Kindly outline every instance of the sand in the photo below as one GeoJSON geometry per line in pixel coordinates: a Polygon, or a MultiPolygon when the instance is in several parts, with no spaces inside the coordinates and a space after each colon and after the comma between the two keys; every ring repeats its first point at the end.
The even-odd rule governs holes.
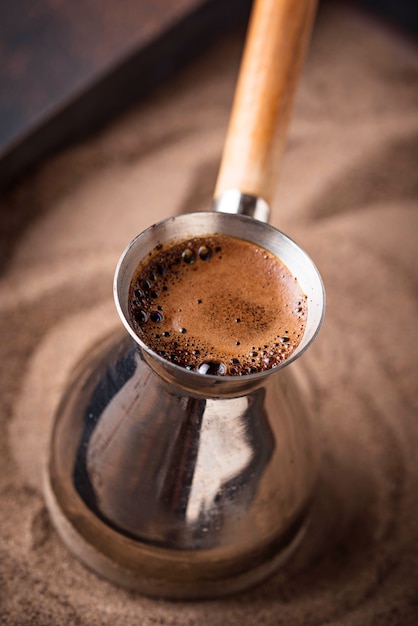
{"type": "Polygon", "coordinates": [[[323,275],[328,297],[327,319],[318,339],[297,365],[306,369],[316,388],[314,427],[322,451],[319,486],[315,495],[313,525],[292,560],[277,574],[257,588],[221,601],[178,603],[153,600],[123,590],[97,577],[76,560],[59,539],[45,508],[41,482],[54,412],[69,374],[83,352],[111,328],[119,325],[111,294],[113,272],[119,255],[132,237],[157,219],[188,210],[209,208],[233,93],[242,40],[240,34],[231,35],[160,90],[95,136],[52,157],[5,196],[1,209],[0,352],[1,356],[0,409],[0,623],[10,625],[69,625],[282,626],[411,626],[418,623],[418,555],[417,280],[418,55],[416,45],[366,14],[338,3],[323,5],[317,21],[312,46],[300,85],[271,222],[300,243],[314,259],[323,275]]]}

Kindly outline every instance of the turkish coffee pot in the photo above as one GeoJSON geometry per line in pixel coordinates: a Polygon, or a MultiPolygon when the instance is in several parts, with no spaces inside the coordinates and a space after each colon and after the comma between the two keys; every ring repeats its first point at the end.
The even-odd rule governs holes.
{"type": "Polygon", "coordinates": [[[294,93],[314,17],[314,3],[309,0],[256,0],[253,8],[232,113],[215,194],[214,210],[173,216],[149,227],[130,243],[117,265],[114,282],[115,303],[123,325],[98,343],[82,358],[67,386],[56,415],[45,478],[46,501],[57,530],[71,551],[92,570],[117,584],[157,597],[183,599],[216,597],[245,589],[274,572],[292,553],[307,531],[315,489],[318,452],[313,430],[310,398],[291,364],[311,345],[322,323],[325,306],[323,283],[314,263],[293,240],[267,223],[285,140],[294,93]],[[271,369],[242,376],[200,374],[167,361],[144,344],[132,327],[128,309],[129,289],[138,265],[157,245],[214,233],[230,235],[250,241],[274,253],[294,275],[307,298],[306,326],[300,344],[285,362],[271,369]]]}

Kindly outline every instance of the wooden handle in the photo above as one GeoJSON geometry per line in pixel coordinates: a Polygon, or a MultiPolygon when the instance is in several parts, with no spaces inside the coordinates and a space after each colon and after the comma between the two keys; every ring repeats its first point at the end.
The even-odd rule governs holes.
{"type": "Polygon", "coordinates": [[[255,0],[252,12],[224,149],[215,192],[215,200],[225,191],[233,189],[262,198],[270,205],[275,190],[296,88],[312,27],[316,6],[316,0],[255,0]]]}

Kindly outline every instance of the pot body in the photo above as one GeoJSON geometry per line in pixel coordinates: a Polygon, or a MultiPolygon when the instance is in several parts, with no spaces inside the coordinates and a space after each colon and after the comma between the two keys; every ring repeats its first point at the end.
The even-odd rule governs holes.
{"type": "Polygon", "coordinates": [[[316,473],[317,445],[312,439],[308,408],[291,368],[284,368],[263,379],[261,383],[234,397],[205,397],[173,384],[151,368],[133,339],[116,333],[101,344],[79,364],[58,412],[52,437],[46,488],[48,506],[65,543],[93,570],[115,582],[150,595],[172,598],[205,598],[234,592],[257,582],[273,571],[285,559],[301,537],[306,526],[316,473]]]}

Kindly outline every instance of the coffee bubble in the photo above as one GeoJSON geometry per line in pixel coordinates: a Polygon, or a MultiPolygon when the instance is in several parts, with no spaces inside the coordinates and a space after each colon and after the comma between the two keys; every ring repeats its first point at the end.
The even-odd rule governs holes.
{"type": "Polygon", "coordinates": [[[149,316],[150,320],[153,322],[154,322],[158,323],[163,321],[163,314],[159,311],[152,311],[149,316]]]}
{"type": "Polygon", "coordinates": [[[148,315],[144,310],[140,309],[139,309],[134,312],[134,317],[136,321],[140,324],[143,324],[147,322],[148,320],[148,315]]]}
{"type": "Polygon", "coordinates": [[[196,257],[195,253],[192,249],[186,248],[182,253],[182,258],[187,264],[191,264],[195,263],[196,259],[196,257]]]}
{"type": "Polygon", "coordinates": [[[198,368],[198,372],[202,374],[209,375],[215,375],[220,376],[225,375],[227,369],[224,363],[215,361],[208,361],[202,363],[198,368]]]}
{"type": "Polygon", "coordinates": [[[198,255],[201,260],[206,261],[210,259],[212,255],[211,249],[205,245],[203,245],[199,247],[198,251],[198,255]]]}

